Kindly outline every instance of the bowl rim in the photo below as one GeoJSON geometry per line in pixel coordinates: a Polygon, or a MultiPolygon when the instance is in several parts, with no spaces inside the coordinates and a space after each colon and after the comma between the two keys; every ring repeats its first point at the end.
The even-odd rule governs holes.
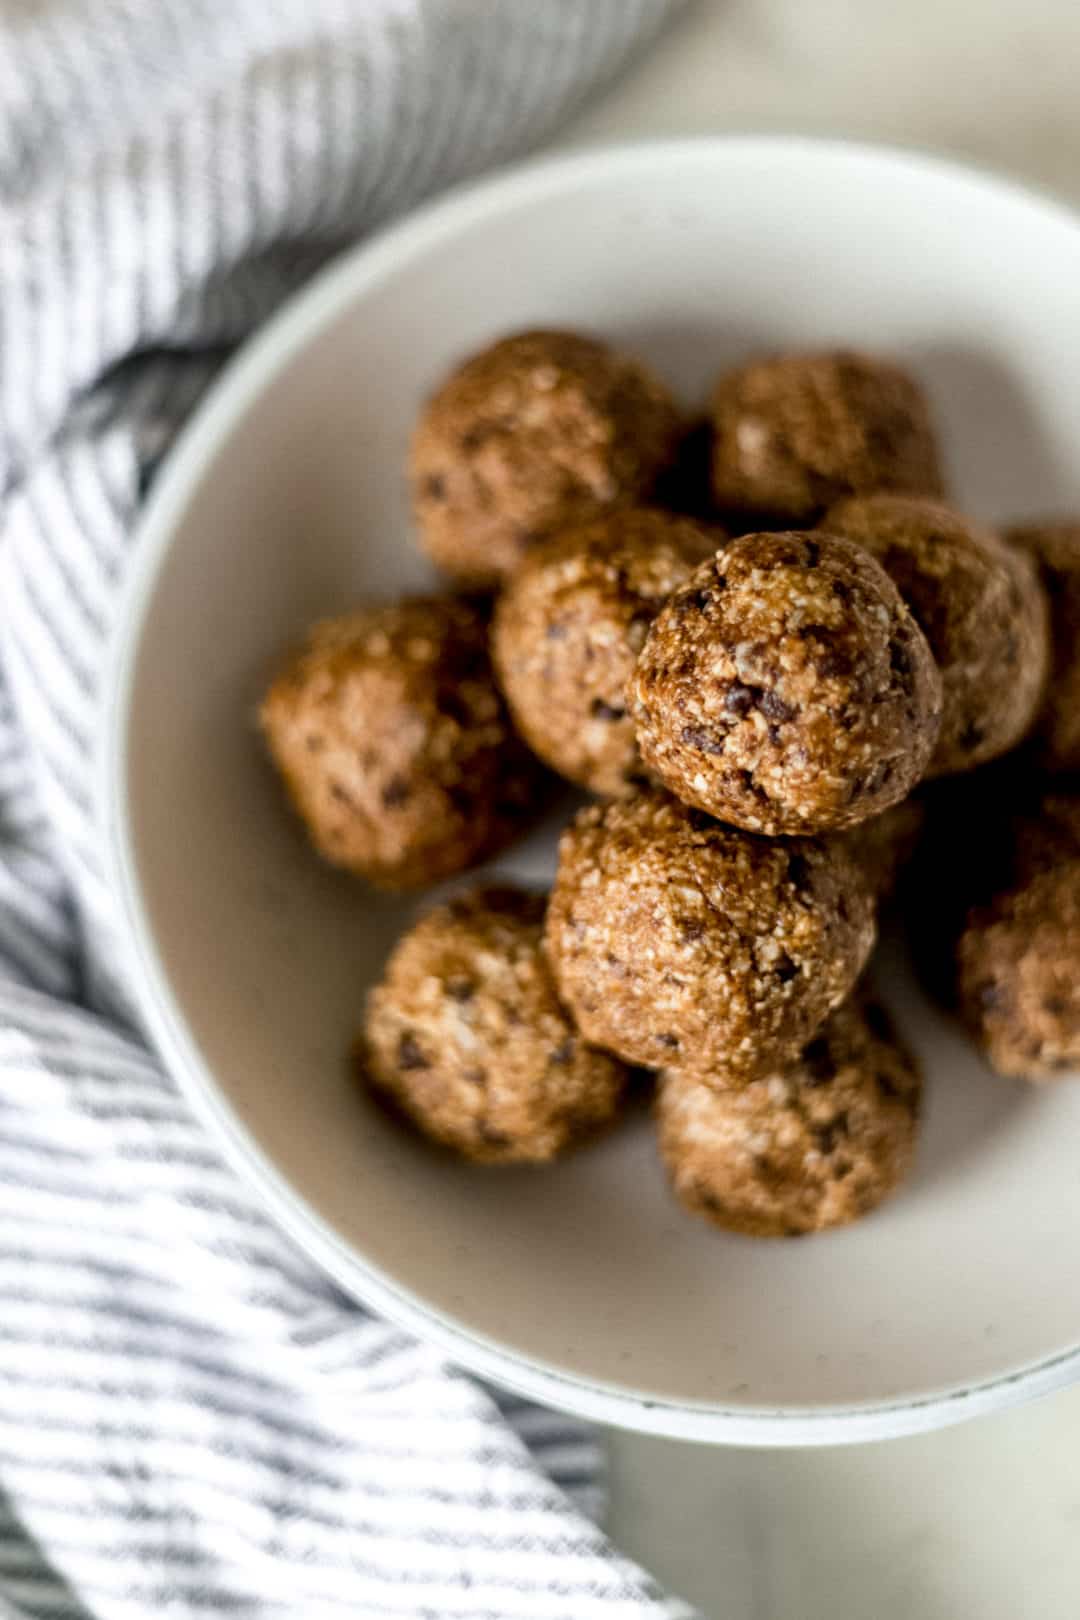
{"type": "Polygon", "coordinates": [[[1065,203],[1009,178],[927,152],[885,145],[783,133],[754,135],[712,135],[589,146],[512,165],[451,189],[338,255],[291,296],[224,366],[178,435],[136,524],[113,626],[104,682],[104,717],[95,769],[95,804],[112,893],[120,899],[122,950],[145,1029],[169,1072],[243,1180],[255,1190],[273,1220],[321,1270],[357,1301],[441,1349],[455,1364],[549,1406],[611,1426],[691,1441],[763,1447],[790,1447],[870,1441],[924,1432],[1055,1391],[1080,1380],[1080,1345],[977,1383],[955,1385],[915,1397],[832,1405],[768,1407],[681,1401],[589,1380],[512,1349],[433,1308],[347,1243],[299,1195],[250,1133],[203,1061],[170,986],[139,884],[128,793],[128,732],[143,629],[178,522],[221,445],[276,374],[357,297],[419,251],[474,219],[622,169],[635,171],[739,160],[799,161],[923,175],[1013,201],[1075,231],[1080,219],[1065,203]]]}

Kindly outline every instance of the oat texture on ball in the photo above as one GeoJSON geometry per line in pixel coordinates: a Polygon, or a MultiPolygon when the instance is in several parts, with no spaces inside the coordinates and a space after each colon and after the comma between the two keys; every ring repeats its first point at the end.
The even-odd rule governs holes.
{"type": "Polygon", "coordinates": [[[662,1075],[656,1105],[660,1151],[676,1194],[685,1207],[727,1229],[755,1236],[797,1236],[851,1223],[880,1204],[903,1180],[913,1161],[921,1096],[921,1079],[916,1060],[896,1034],[884,1009],[874,1000],[858,994],[835,1011],[794,1062],[738,1091],[716,1091],[683,1074],[662,1075]]]}
{"type": "Polygon", "coordinates": [[[547,918],[547,947],[560,993],[586,1038],[631,1062],[651,1067],[677,1067],[719,1086],[743,1084],[790,1060],[834,1007],[850,992],[870,953],[875,938],[874,905],[869,886],[838,840],[767,840],[727,827],[657,790],[582,811],[561,839],[558,872],[547,918]]]}
{"type": "Polygon", "coordinates": [[[944,703],[941,731],[928,774],[937,775],[967,770],[1000,756],[1018,744],[1032,727],[1043,699],[1049,663],[1049,632],[1045,597],[1030,559],[992,532],[939,502],[880,495],[845,502],[830,510],[824,522],[828,531],[846,535],[866,548],[890,574],[925,635],[943,677],[944,703]]]}
{"type": "Polygon", "coordinates": [[[763,526],[810,527],[830,504],[847,495],[884,490],[936,495],[942,491],[941,471],[927,404],[921,388],[901,369],[884,359],[854,352],[785,355],[753,362],[720,378],[713,395],[713,497],[720,511],[760,518],[763,526]]]}
{"type": "Polygon", "coordinates": [[[359,1057],[365,1077],[396,1104],[425,1134],[474,1162],[488,1164],[545,1163],[614,1120],[627,1076],[622,1063],[585,1045],[560,1003],[542,950],[543,898],[509,887],[473,890],[430,912],[399,941],[380,984],[371,992],[359,1057]]]}
{"type": "Polygon", "coordinates": [[[512,839],[528,820],[540,792],[540,769],[515,735],[489,666],[485,617],[473,603],[452,597],[430,597],[362,610],[316,625],[305,647],[287,663],[264,697],[260,717],[267,746],[316,848],[328,860],[384,887],[403,888],[432,883],[470,866],[512,839]]]}
{"type": "Polygon", "coordinates": [[[627,705],[626,686],[649,627],[664,601],[723,540],[721,532],[656,510],[629,507],[555,535],[532,550],[500,596],[494,620],[493,656],[500,683],[520,732],[543,761],[575,783],[606,796],[624,795],[643,783],[644,774],[627,705]]]}
{"type": "Polygon", "coordinates": [[[539,537],[602,512],[646,499],[675,452],[681,429],[681,419],[668,389],[639,362],[590,337],[569,332],[533,331],[504,338],[467,360],[450,375],[423,408],[412,439],[410,469],[414,511],[422,546],[438,566],[464,582],[489,585],[509,576],[539,537]]]}
{"type": "Polygon", "coordinates": [[[885,571],[855,543],[816,532],[745,535],[731,542],[673,594],[648,631],[629,689],[639,746],[645,764],[678,798],[737,826],[768,835],[812,833],[847,827],[881,813],[904,797],[923,774],[938,738],[942,684],[924,637],[885,571]]]}
{"type": "Polygon", "coordinates": [[[1051,672],[1043,706],[1037,719],[1033,740],[1040,765],[1047,770],[1065,772],[1080,771],[1080,522],[1074,519],[1017,526],[1007,531],[1006,540],[1033,558],[1049,602],[1051,629],[1051,672]]]}

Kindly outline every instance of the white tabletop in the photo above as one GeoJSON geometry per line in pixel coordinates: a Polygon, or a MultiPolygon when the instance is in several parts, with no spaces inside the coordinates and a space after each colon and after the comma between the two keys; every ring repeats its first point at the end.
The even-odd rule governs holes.
{"type": "MultiPolygon", "coordinates": [[[[778,1454],[712,1450],[613,1434],[611,1529],[618,1541],[714,1620],[1074,1620],[1080,1609],[1080,1394],[1079,1390],[1027,1408],[924,1437],[858,1448],[778,1454]]],[[[564,134],[559,144],[729,130],[820,131],[937,148],[1003,169],[1080,201],[1080,7],[1072,0],[915,0],[895,5],[852,0],[698,0],[653,51],[564,134]]]]}

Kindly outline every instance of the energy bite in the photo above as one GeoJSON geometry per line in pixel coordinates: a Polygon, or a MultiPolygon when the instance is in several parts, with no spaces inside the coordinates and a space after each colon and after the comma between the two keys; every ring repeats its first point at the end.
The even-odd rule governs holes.
{"type": "Polygon", "coordinates": [[[516,737],[490,669],[485,618],[474,604],[450,597],[428,597],[359,611],[316,625],[305,646],[278,675],[261,706],[260,721],[267,745],[316,849],[331,862],[387,888],[429,884],[464,869],[510,840],[521,828],[538,794],[539,768],[516,737]]]}
{"type": "Polygon", "coordinates": [[[746,535],[734,540],[675,591],[652,623],[628,689],[642,760],[678,798],[737,826],[769,835],[812,833],[850,826],[881,813],[906,795],[922,775],[936,745],[941,709],[941,683],[925,639],[887,574],[859,545],[818,532],[746,535]]]}
{"type": "Polygon", "coordinates": [[[725,1228],[755,1236],[796,1236],[850,1223],[880,1204],[903,1180],[913,1161],[922,1086],[917,1061],[895,1034],[887,1014],[878,1003],[858,995],[836,1010],[794,1062],[736,1092],[711,1090],[677,1071],[662,1075],[656,1105],[661,1155],[683,1206],[725,1228]]]}
{"type": "Polygon", "coordinates": [[[541,897],[508,888],[488,888],[468,893],[429,913],[397,944],[382,981],[369,997],[361,1060],[370,1081],[402,1109],[425,1134],[472,1161],[486,1164],[543,1163],[611,1121],[616,1113],[627,1073],[619,1061],[584,1044],[560,1005],[542,949],[544,903],[541,897]]]}
{"type": "Polygon", "coordinates": [[[437,565],[462,581],[487,586],[509,576],[538,537],[616,507],[637,503],[647,497],[675,450],[682,423],[669,391],[641,364],[598,341],[572,332],[534,331],[505,338],[468,359],[448,377],[423,409],[412,439],[410,469],[414,509],[423,547],[437,565]]]}
{"type": "Polygon", "coordinates": [[[924,633],[943,677],[944,705],[941,732],[929,769],[931,776],[967,770],[1003,754],[1020,742],[1033,724],[1045,691],[1049,660],[1049,636],[1046,601],[1030,559],[995,535],[939,502],[877,494],[845,502],[831,509],[824,523],[830,533],[844,534],[866,548],[889,573],[924,633]]]}
{"type": "Polygon", "coordinates": [[[993,1067],[1003,1075],[1037,1083],[1051,1081],[1080,1065],[1080,851],[1049,863],[1033,862],[1019,880],[989,903],[971,910],[956,947],[957,996],[962,1018],[993,1067]]]}
{"type": "Polygon", "coordinates": [[[648,1067],[677,1067],[717,1087],[746,1083],[791,1060],[831,1010],[851,991],[875,940],[874,903],[867,883],[838,840],[771,842],[720,824],[657,790],[583,810],[561,838],[557,878],[548,909],[546,945],[560,994],[587,1040],[648,1067]]]}
{"type": "Polygon", "coordinates": [[[1051,673],[1043,707],[1036,723],[1033,741],[1040,765],[1051,771],[1080,771],[1080,521],[1061,521],[1017,526],[1007,531],[1005,539],[1033,559],[1049,602],[1051,634],[1051,673]]]}
{"type": "Polygon", "coordinates": [[[789,528],[810,527],[832,503],[844,496],[882,489],[932,495],[942,493],[942,478],[928,408],[922,390],[903,370],[880,358],[853,352],[788,355],[753,362],[720,378],[712,400],[714,435],[712,474],[714,504],[722,511],[741,512],[763,518],[762,527],[773,526],[778,518],[789,528]]]}
{"type": "Polygon", "coordinates": [[[645,780],[626,700],[626,687],[649,626],[666,598],[720,542],[720,533],[655,510],[627,508],[558,534],[532,549],[504,590],[495,613],[492,647],[497,675],[517,726],[535,753],[564,776],[600,794],[614,796],[629,792],[645,780]]]}

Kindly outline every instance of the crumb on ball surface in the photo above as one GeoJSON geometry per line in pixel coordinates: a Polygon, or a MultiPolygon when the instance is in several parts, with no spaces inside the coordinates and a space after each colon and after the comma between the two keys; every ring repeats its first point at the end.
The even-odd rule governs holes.
{"type": "Polygon", "coordinates": [[[648,631],[629,689],[639,747],[646,766],[679,798],[739,827],[769,835],[814,833],[848,826],[880,813],[904,797],[921,777],[933,750],[940,725],[941,685],[926,640],[884,570],[855,543],[817,532],[742,535],[705,563],[669,599],[648,631]]]}
{"type": "Polygon", "coordinates": [[[680,415],[667,389],[645,366],[592,338],[569,332],[535,331],[507,337],[476,354],[452,372],[423,409],[412,439],[410,469],[414,509],[422,544],[434,563],[462,581],[487,585],[511,575],[532,543],[545,534],[619,506],[645,500],[674,454],[681,429],[680,415]]]}
{"type": "Polygon", "coordinates": [[[1045,597],[1030,560],[995,534],[939,502],[898,496],[875,495],[842,503],[828,512],[824,526],[861,544],[880,562],[897,586],[924,633],[942,675],[944,702],[941,731],[927,774],[938,775],[967,770],[998,757],[1017,745],[1031,728],[1043,700],[1049,664],[1049,632],[1045,597]]]}
{"type": "Polygon", "coordinates": [[[914,380],[894,364],[870,355],[844,351],[781,356],[754,362],[721,377],[713,395],[713,498],[720,511],[742,512],[785,522],[788,527],[811,526],[831,503],[848,495],[883,489],[935,495],[943,490],[940,467],[925,396],[914,380]]]}
{"type": "Polygon", "coordinates": [[[495,614],[492,645],[496,672],[518,728],[538,756],[568,779],[605,797],[624,795],[645,781],[626,698],[626,687],[649,626],[665,600],[721,542],[721,532],[656,510],[628,507],[553,536],[532,550],[502,593],[495,614]]]}
{"type": "Polygon", "coordinates": [[[316,848],[329,861],[385,887],[400,888],[432,883],[467,867],[509,841],[525,825],[538,794],[539,769],[515,735],[489,666],[486,620],[474,604],[452,597],[430,597],[362,610],[316,625],[305,646],[278,675],[261,706],[260,720],[268,748],[316,848]]]}
{"type": "Polygon", "coordinates": [[[796,1236],[848,1224],[877,1207],[904,1179],[913,1160],[921,1098],[921,1076],[913,1055],[897,1037],[882,1006],[859,994],[837,1009],[792,1064],[737,1091],[714,1091],[678,1072],[661,1075],[656,1107],[661,1154],[679,1200],[690,1210],[727,1229],[755,1236],[796,1236]]]}
{"type": "Polygon", "coordinates": [[[1006,532],[1006,540],[1033,559],[1049,602],[1051,633],[1051,673],[1043,706],[1037,718],[1033,740],[1040,766],[1051,771],[1080,771],[1080,520],[1019,525],[1006,532]]]}
{"type": "Polygon", "coordinates": [[[679,1067],[719,1086],[744,1083],[791,1059],[832,1009],[849,993],[864,965],[875,939],[874,902],[863,876],[836,840],[768,841],[725,826],[656,790],[633,799],[584,809],[561,839],[558,872],[548,911],[546,944],[559,991],[586,1038],[631,1062],[651,1067],[679,1067]]]}
{"type": "Polygon", "coordinates": [[[470,892],[430,912],[397,944],[382,981],[369,998],[361,1060],[370,1081],[396,1103],[425,1134],[474,1162],[489,1164],[542,1163],[614,1120],[626,1077],[622,1063],[585,1045],[559,1002],[542,948],[544,903],[541,897],[510,888],[488,888],[470,892]]]}

